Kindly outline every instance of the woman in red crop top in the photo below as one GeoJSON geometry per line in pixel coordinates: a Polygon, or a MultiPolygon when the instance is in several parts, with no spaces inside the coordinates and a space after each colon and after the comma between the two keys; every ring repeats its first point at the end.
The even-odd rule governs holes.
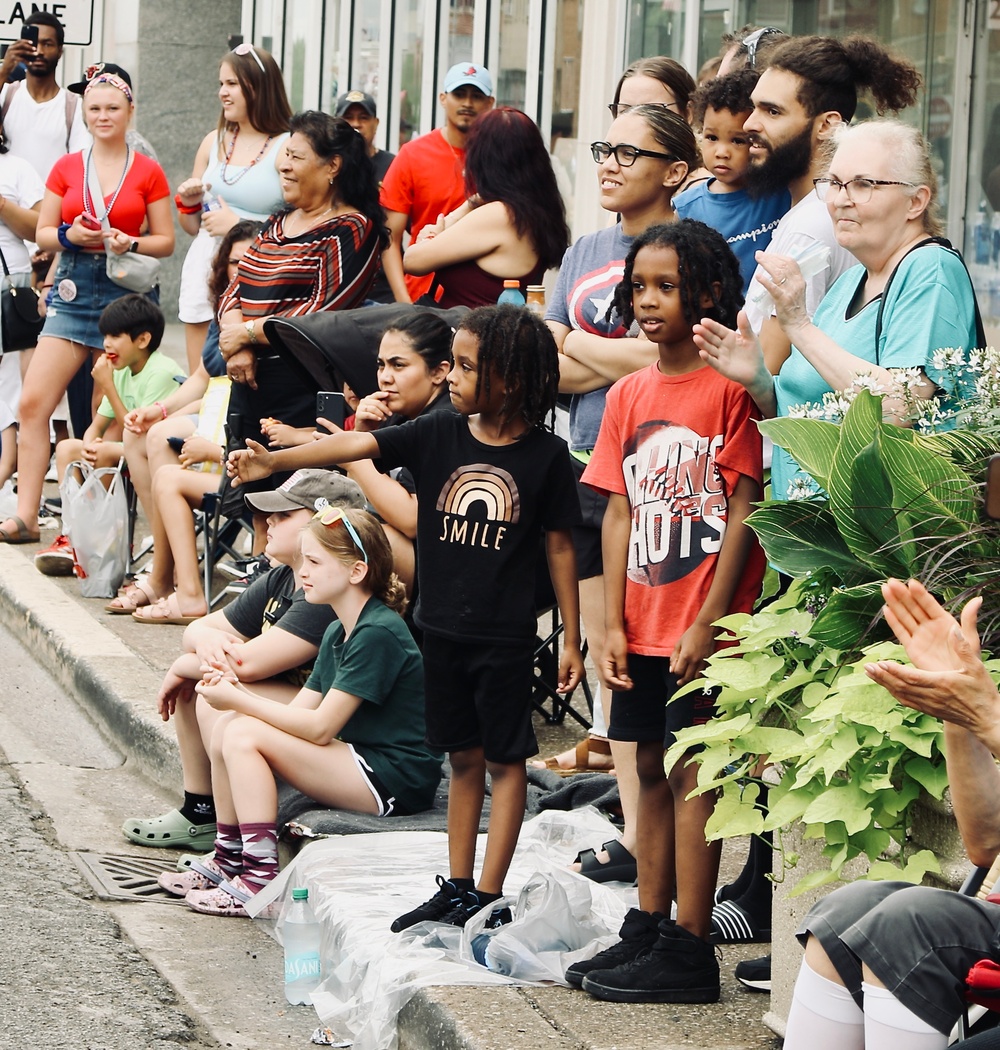
{"type": "MultiPolygon", "coordinates": [[[[43,331],[25,374],[22,396],[18,472],[17,514],[0,523],[0,543],[27,543],[39,540],[37,519],[45,472],[49,462],[49,418],[81,364],[89,358],[96,360],[104,344],[97,323],[104,306],[128,292],[107,277],[105,249],[115,255],[131,252],[161,258],[173,252],[174,236],[167,179],[159,164],[132,150],[125,140],[134,109],[130,85],[117,75],[104,73],[93,77],[84,92],[84,116],[94,141],[92,149],[63,156],[50,171],[39,216],[36,240],[42,250],[61,254],[43,331]],[[86,168],[89,163],[96,172],[104,200],[92,201],[87,187],[86,168]],[[92,228],[84,223],[84,212],[98,220],[107,215],[111,229],[92,228]]],[[[149,298],[159,300],[155,288],[149,298]]]]}

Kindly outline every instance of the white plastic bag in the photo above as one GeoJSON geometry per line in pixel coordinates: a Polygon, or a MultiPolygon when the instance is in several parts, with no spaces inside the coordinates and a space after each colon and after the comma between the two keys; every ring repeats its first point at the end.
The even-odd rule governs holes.
{"type": "Polygon", "coordinates": [[[69,466],[60,488],[63,511],[63,527],[72,544],[79,564],[86,575],[81,581],[81,592],[84,597],[114,597],[124,578],[128,562],[128,510],[124,476],[120,467],[95,469],[81,461],[69,466]]]}

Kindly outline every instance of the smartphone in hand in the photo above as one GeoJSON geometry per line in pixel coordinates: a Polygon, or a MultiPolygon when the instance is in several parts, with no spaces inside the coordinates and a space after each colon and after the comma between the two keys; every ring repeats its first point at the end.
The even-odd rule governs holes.
{"type": "Polygon", "coordinates": [[[184,438],[175,436],[168,436],[166,439],[167,444],[175,454],[180,455],[184,444],[184,438]]]}
{"type": "Polygon", "coordinates": [[[38,48],[39,34],[39,27],[35,24],[30,25],[22,25],[19,38],[29,40],[37,51],[38,48]]]}
{"type": "Polygon", "coordinates": [[[101,229],[101,221],[89,212],[84,211],[80,217],[82,225],[88,229],[97,231],[101,229]]]}
{"type": "Polygon", "coordinates": [[[345,419],[345,399],[342,392],[326,391],[319,391],[316,396],[316,416],[335,424],[342,429],[345,419]]]}

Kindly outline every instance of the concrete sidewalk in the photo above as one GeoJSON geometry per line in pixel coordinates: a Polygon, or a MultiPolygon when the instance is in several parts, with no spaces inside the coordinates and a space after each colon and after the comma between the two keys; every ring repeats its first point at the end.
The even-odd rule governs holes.
{"type": "MultiPolygon", "coordinates": [[[[771,1050],[781,1044],[761,1022],[770,997],[746,992],[731,975],[736,962],[763,954],[767,945],[722,947],[723,992],[721,1002],[710,1006],[630,1006],[600,1003],[581,992],[559,987],[450,987],[417,994],[400,1016],[400,1047],[434,1050],[533,1050],[542,1045],[557,1050],[671,1050],[675,1048],[726,1050],[771,1050]]],[[[31,562],[38,546],[0,546],[0,621],[20,639],[74,700],[83,706],[110,741],[171,799],[179,795],[180,769],[172,728],[158,719],[153,703],[162,675],[177,654],[183,629],[170,626],[151,627],[103,611],[104,600],[81,598],[76,579],[43,577],[31,562]]],[[[203,997],[176,979],[164,948],[136,932],[155,925],[146,918],[126,927],[138,945],[196,1012],[203,997]]],[[[263,996],[240,1009],[262,1011],[257,1021],[262,1032],[274,1023],[273,1005],[263,996]]],[[[198,978],[207,988],[226,977],[208,965],[198,978]]],[[[731,875],[743,860],[739,848],[727,854],[725,864],[731,875]]],[[[118,908],[146,916],[151,906],[141,903],[118,908]]],[[[240,1015],[243,1032],[253,1031],[255,1017],[240,1015]]],[[[42,545],[47,545],[55,534],[43,532],[42,545]]],[[[304,1024],[301,1045],[308,1045],[304,1024]]]]}

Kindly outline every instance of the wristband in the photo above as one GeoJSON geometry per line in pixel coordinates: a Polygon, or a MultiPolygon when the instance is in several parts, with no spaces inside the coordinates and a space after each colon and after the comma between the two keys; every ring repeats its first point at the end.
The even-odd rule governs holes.
{"type": "Polygon", "coordinates": [[[201,212],[202,208],[201,204],[191,205],[184,204],[179,193],[174,196],[174,202],[177,209],[181,214],[196,214],[201,212]]]}
{"type": "Polygon", "coordinates": [[[57,237],[61,245],[67,250],[77,252],[81,250],[80,246],[70,241],[68,237],[68,231],[71,225],[67,223],[61,223],[57,230],[57,237]]]}
{"type": "Polygon", "coordinates": [[[153,403],[154,407],[157,407],[161,410],[163,419],[166,419],[168,415],[168,411],[162,402],[157,401],[153,403]]]}

